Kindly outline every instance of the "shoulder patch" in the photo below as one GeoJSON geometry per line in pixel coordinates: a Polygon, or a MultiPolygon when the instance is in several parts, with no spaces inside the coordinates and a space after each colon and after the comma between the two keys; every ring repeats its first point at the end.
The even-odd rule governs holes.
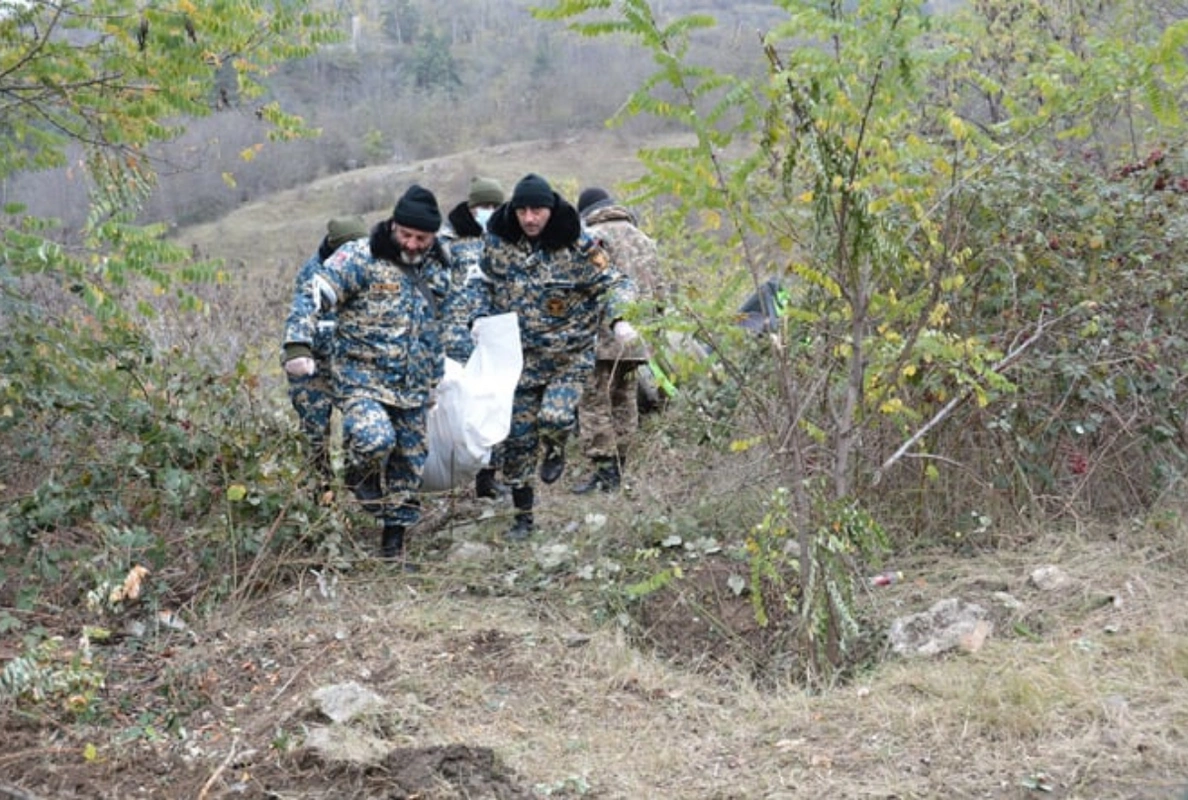
{"type": "Polygon", "coordinates": [[[599,244],[592,248],[588,255],[589,259],[594,265],[600,269],[604,269],[609,266],[610,260],[605,250],[599,244]]]}

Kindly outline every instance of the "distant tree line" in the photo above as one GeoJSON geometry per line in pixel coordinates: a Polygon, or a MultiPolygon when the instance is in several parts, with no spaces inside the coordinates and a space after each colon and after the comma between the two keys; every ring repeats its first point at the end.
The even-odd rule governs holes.
{"type": "MultiPolygon", "coordinates": [[[[332,174],[368,165],[421,159],[506,142],[557,137],[600,126],[617,111],[648,72],[650,58],[623,38],[585,39],[532,18],[527,0],[453,0],[446,5],[424,0],[398,0],[394,3],[342,0],[336,5],[345,41],[321,47],[310,57],[284,64],[265,80],[271,96],[245,101],[237,96],[235,72],[228,68],[210,102],[217,113],[187,123],[187,131],[176,140],[157,147],[159,187],[144,206],[143,222],[174,221],[181,226],[215,219],[242,203],[332,174]],[[272,100],[322,132],[319,138],[264,145],[266,128],[259,117],[260,106],[272,100]]],[[[673,13],[704,9],[719,16],[720,25],[699,35],[694,44],[719,70],[762,72],[754,45],[772,7],[689,2],[666,3],[673,13]]],[[[5,197],[26,202],[31,212],[63,219],[67,230],[86,215],[87,199],[80,170],[64,169],[10,178],[1,189],[5,197]]],[[[670,124],[660,119],[628,121],[628,131],[650,132],[670,124]]]]}

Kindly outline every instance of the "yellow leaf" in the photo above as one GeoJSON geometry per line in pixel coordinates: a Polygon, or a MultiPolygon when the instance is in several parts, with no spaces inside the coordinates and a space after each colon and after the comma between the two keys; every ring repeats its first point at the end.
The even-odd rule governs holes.
{"type": "Polygon", "coordinates": [[[800,195],[798,199],[803,203],[807,204],[812,202],[814,198],[814,194],[811,190],[805,192],[800,195]]]}
{"type": "Polygon", "coordinates": [[[227,492],[227,498],[232,502],[240,502],[247,496],[247,488],[241,484],[235,484],[228,487],[227,492]]]}
{"type": "Polygon", "coordinates": [[[1099,234],[1093,234],[1089,240],[1089,247],[1094,250],[1101,249],[1105,243],[1105,239],[1103,235],[1099,234]]]}
{"type": "Polygon", "coordinates": [[[96,746],[92,743],[88,742],[84,747],[83,752],[83,757],[86,762],[95,762],[98,758],[98,751],[96,746]]]}
{"type": "Polygon", "coordinates": [[[933,481],[939,479],[939,471],[936,466],[932,464],[927,464],[925,471],[925,475],[928,480],[933,481]]]}
{"type": "Polygon", "coordinates": [[[902,371],[903,377],[911,377],[915,375],[917,371],[916,365],[908,364],[903,367],[902,371]]]}
{"type": "Polygon", "coordinates": [[[223,182],[230,188],[236,188],[236,182],[234,177],[232,173],[228,172],[222,172],[222,178],[223,182]]]}
{"type": "Polygon", "coordinates": [[[721,226],[721,216],[716,211],[707,210],[702,213],[703,225],[710,230],[718,230],[721,226]]]}
{"type": "Polygon", "coordinates": [[[955,115],[949,118],[949,127],[952,134],[957,141],[961,141],[965,139],[968,134],[967,128],[963,120],[958,116],[955,115]]]}
{"type": "Polygon", "coordinates": [[[736,453],[745,452],[760,443],[760,437],[750,437],[752,438],[730,441],[729,450],[736,453]]]}

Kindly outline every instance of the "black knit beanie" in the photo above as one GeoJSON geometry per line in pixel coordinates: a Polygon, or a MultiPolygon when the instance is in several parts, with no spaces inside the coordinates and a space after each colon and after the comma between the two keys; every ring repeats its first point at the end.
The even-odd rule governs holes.
{"type": "Polygon", "coordinates": [[[441,225],[442,217],[434,193],[414,183],[397,202],[392,215],[393,221],[402,226],[425,232],[437,232],[441,225]]]}
{"type": "Polygon", "coordinates": [[[549,183],[542,177],[531,172],[521,179],[515,186],[510,204],[513,209],[524,208],[553,208],[555,201],[555,195],[549,183]]]}
{"type": "Polygon", "coordinates": [[[577,211],[582,214],[596,204],[610,200],[610,195],[606,190],[599,187],[589,187],[581,192],[578,199],[577,206],[577,211]]]}

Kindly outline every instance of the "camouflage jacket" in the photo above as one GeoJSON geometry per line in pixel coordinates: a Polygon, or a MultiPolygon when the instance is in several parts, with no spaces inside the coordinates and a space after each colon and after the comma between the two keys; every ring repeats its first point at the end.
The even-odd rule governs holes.
{"type": "MultiPolygon", "coordinates": [[[[328,309],[319,317],[311,345],[312,355],[318,363],[318,369],[328,368],[337,316],[333,309],[328,309]]],[[[296,277],[293,305],[290,311],[290,315],[301,300],[302,293],[307,291],[316,270],[321,267],[323,259],[319,248],[300,268],[296,277]]]]}
{"type": "MultiPolygon", "coordinates": [[[[640,295],[640,300],[650,299],[658,303],[663,301],[665,292],[660,281],[657,243],[638,228],[635,215],[622,205],[607,204],[587,209],[583,221],[589,233],[598,240],[607,251],[616,267],[633,281],[640,295]]],[[[598,331],[597,359],[602,360],[623,360],[634,361],[647,360],[642,344],[624,349],[615,339],[610,329],[611,320],[603,318],[598,331]]]]}
{"type": "Polygon", "coordinates": [[[481,261],[484,248],[483,229],[474,219],[465,200],[449,212],[447,224],[438,235],[450,258],[452,286],[456,296],[449,305],[449,318],[443,318],[443,340],[447,356],[464,364],[474,349],[470,334],[471,325],[476,318],[485,314],[490,302],[488,280],[481,267],[481,261]]]}
{"type": "Polygon", "coordinates": [[[526,238],[513,211],[507,203],[496,210],[489,223],[481,269],[490,279],[490,314],[516,312],[519,320],[524,361],[521,386],[536,386],[545,383],[576,360],[593,364],[595,337],[600,318],[617,319],[618,309],[635,300],[634,284],[615,268],[605,250],[593,238],[583,232],[576,210],[558,196],[549,222],[536,240],[526,238]]]}
{"type": "Polygon", "coordinates": [[[299,291],[285,327],[284,342],[285,359],[310,354],[320,318],[329,310],[337,311],[337,326],[332,345],[331,380],[337,399],[364,396],[396,407],[415,407],[426,404],[429,394],[444,374],[444,359],[440,318],[450,313],[451,296],[448,257],[436,243],[417,267],[407,267],[373,256],[371,243],[378,236],[388,236],[386,221],[374,226],[369,240],[349,241],[319,266],[305,288],[299,291]]]}

